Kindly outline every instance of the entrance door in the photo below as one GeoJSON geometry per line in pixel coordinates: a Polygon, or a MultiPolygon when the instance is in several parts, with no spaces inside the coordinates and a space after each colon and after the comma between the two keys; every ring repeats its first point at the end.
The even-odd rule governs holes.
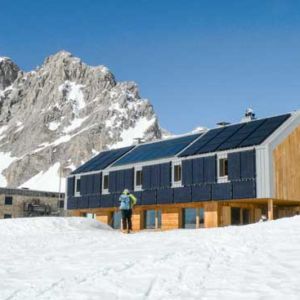
{"type": "Polygon", "coordinates": [[[232,207],[231,210],[231,224],[234,225],[240,225],[241,223],[240,216],[241,218],[240,213],[240,208],[238,207],[232,207]]]}
{"type": "Polygon", "coordinates": [[[250,224],[250,213],[249,209],[243,209],[243,225],[250,224]]]}

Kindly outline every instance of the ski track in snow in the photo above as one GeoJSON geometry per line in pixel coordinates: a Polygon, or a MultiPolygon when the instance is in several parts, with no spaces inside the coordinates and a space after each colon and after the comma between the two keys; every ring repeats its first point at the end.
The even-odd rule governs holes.
{"type": "Polygon", "coordinates": [[[287,219],[238,227],[191,230],[178,230],[166,232],[142,232],[130,235],[124,235],[117,231],[107,230],[106,226],[92,220],[81,218],[45,218],[0,220],[0,299],[158,299],[299,299],[300,291],[299,279],[300,271],[300,216],[287,219]]]}

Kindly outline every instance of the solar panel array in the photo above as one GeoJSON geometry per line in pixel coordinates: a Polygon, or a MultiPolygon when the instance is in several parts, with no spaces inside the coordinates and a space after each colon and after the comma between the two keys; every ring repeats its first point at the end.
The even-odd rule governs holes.
{"type": "Polygon", "coordinates": [[[122,156],[129,151],[135,147],[133,146],[129,146],[131,147],[128,147],[102,152],[72,172],[72,174],[75,174],[87,172],[101,170],[105,168],[111,164],[122,156]]]}
{"type": "Polygon", "coordinates": [[[156,142],[147,144],[142,144],[138,146],[126,155],[116,162],[113,166],[117,166],[134,163],[153,160],[165,158],[169,157],[174,156],[181,151],[202,134],[195,134],[187,136],[156,142]]]}
{"type": "Polygon", "coordinates": [[[180,157],[186,156],[206,153],[237,148],[244,147],[259,145],[264,141],[281,125],[290,117],[290,114],[287,114],[279,116],[258,120],[248,122],[224,127],[210,130],[204,135],[179,155],[180,157]]]}

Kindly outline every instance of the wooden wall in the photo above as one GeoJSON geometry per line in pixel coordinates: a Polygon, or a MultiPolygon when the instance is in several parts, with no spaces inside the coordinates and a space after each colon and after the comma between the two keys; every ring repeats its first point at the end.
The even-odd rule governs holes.
{"type": "Polygon", "coordinates": [[[171,207],[169,208],[164,208],[162,211],[162,230],[164,230],[177,229],[182,227],[182,210],[179,208],[171,207]]]}
{"type": "Polygon", "coordinates": [[[274,171],[275,189],[275,198],[285,200],[300,200],[300,127],[298,127],[279,145],[274,149],[273,154],[274,171]]]}

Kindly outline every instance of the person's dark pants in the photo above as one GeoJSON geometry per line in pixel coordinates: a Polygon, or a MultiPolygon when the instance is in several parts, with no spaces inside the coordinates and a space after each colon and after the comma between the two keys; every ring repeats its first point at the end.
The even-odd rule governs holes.
{"type": "Polygon", "coordinates": [[[124,230],[132,230],[132,223],[131,219],[132,215],[132,209],[128,209],[124,210],[121,210],[122,220],[123,231],[124,230]]]}

